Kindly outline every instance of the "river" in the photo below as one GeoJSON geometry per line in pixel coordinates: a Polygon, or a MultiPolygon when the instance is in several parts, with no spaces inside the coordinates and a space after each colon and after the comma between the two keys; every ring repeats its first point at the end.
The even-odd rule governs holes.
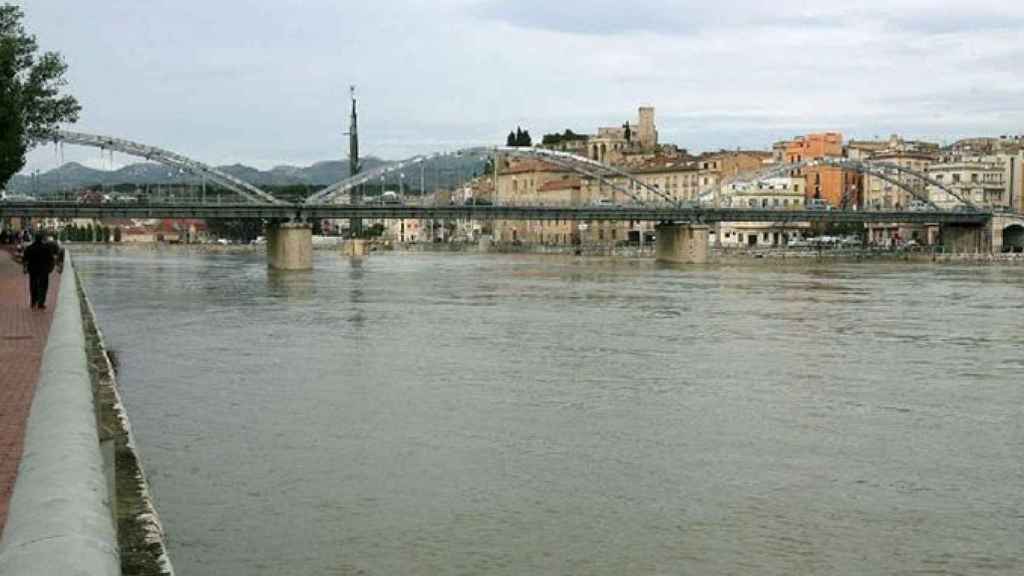
{"type": "Polygon", "coordinates": [[[179,575],[866,574],[1023,574],[1024,565],[1024,267],[851,264],[675,268],[638,260],[584,259],[557,256],[377,255],[359,263],[318,251],[312,273],[268,274],[262,254],[194,254],[183,251],[112,248],[77,255],[76,260],[105,337],[119,359],[121,387],[179,575]]]}

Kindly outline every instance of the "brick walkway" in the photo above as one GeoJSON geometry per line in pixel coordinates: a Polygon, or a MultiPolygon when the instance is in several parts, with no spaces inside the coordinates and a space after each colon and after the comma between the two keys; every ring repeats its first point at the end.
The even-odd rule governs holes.
{"type": "Polygon", "coordinates": [[[33,310],[29,306],[28,278],[7,251],[0,249],[0,535],[6,520],[8,505],[20,460],[26,423],[54,308],[56,303],[56,291],[60,284],[59,275],[55,274],[51,278],[46,310],[33,310]]]}

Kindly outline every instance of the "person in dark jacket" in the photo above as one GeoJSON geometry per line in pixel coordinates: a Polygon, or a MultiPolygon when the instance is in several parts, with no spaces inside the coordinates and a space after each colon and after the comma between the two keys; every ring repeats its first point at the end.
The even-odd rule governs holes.
{"type": "Polygon", "coordinates": [[[32,308],[46,309],[45,304],[49,282],[49,276],[57,262],[58,249],[56,245],[47,241],[45,232],[36,235],[35,240],[24,250],[23,257],[24,270],[29,276],[30,299],[32,308]]]}

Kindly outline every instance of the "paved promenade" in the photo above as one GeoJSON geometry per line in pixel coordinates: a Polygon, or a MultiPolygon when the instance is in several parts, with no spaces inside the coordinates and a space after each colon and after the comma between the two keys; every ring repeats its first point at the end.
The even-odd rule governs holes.
{"type": "Polygon", "coordinates": [[[23,437],[56,300],[55,295],[60,283],[59,275],[54,274],[51,278],[46,310],[33,310],[29,306],[28,278],[6,250],[0,249],[0,534],[6,521],[9,500],[12,492],[22,451],[23,437]]]}

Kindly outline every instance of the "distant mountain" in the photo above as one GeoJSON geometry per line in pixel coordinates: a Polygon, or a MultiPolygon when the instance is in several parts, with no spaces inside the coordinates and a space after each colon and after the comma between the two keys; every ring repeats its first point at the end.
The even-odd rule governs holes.
{"type": "MultiPolygon", "coordinates": [[[[95,170],[76,162],[69,162],[55,169],[39,174],[35,181],[31,175],[15,175],[6,188],[10,193],[35,194],[38,189],[39,195],[66,190],[124,185],[144,186],[151,185],[201,185],[202,178],[163,165],[147,162],[131,164],[114,171],[95,170]]],[[[322,161],[306,167],[283,165],[264,171],[241,164],[217,167],[221,170],[256,186],[267,188],[294,186],[323,187],[348,177],[348,163],[340,161],[322,161]]],[[[439,186],[452,186],[482,172],[483,162],[471,159],[448,157],[425,162],[422,167],[423,185],[428,192],[439,186]]],[[[415,167],[406,170],[403,180],[406,189],[417,190],[420,186],[421,168],[415,167]]],[[[368,157],[362,160],[364,170],[370,170],[389,163],[378,158],[368,157]]],[[[389,185],[395,185],[399,176],[391,176],[388,180],[389,185]]]]}

